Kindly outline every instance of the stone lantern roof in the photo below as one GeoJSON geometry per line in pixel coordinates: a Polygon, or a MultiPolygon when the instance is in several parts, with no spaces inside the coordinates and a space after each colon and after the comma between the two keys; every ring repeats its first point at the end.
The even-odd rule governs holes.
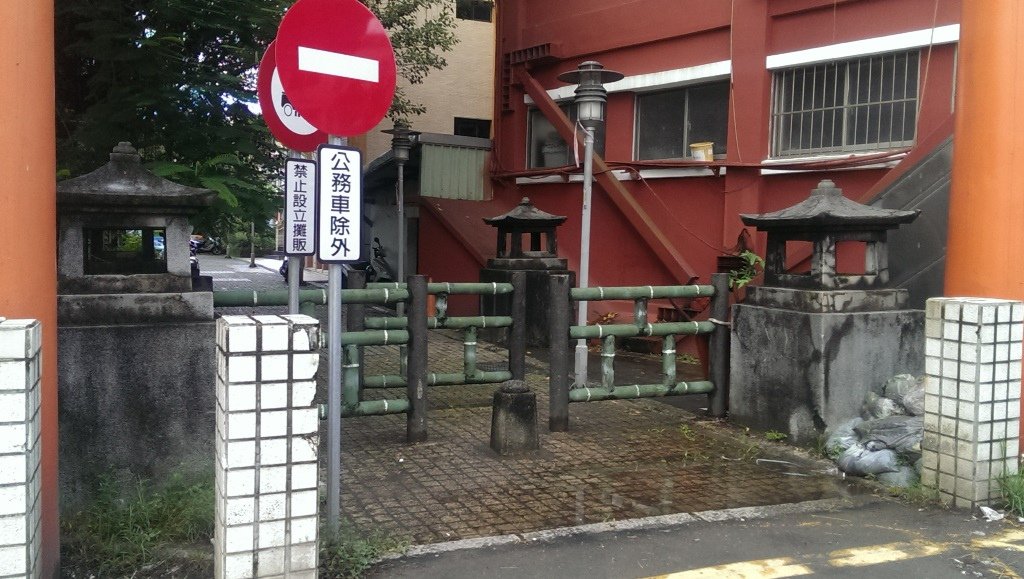
{"type": "Polygon", "coordinates": [[[556,227],[565,222],[568,217],[553,215],[541,210],[532,204],[528,197],[523,197],[520,203],[514,208],[506,213],[499,216],[483,219],[488,224],[496,227],[503,226],[520,229],[533,226],[556,227]]]}
{"type": "Polygon", "coordinates": [[[146,214],[188,214],[195,213],[214,202],[217,193],[209,189],[193,188],[170,181],[154,174],[142,166],[139,154],[129,142],[121,142],[112,150],[109,163],[85,175],[59,182],[57,186],[57,201],[59,211],[69,210],[146,214]]]}
{"type": "Polygon", "coordinates": [[[882,209],[861,204],[843,197],[841,190],[830,179],[821,181],[808,198],[801,202],[778,211],[760,214],[740,214],[743,224],[754,226],[759,230],[767,232],[776,231],[803,232],[828,231],[858,231],[895,229],[900,225],[915,220],[920,211],[882,209]]]}
{"type": "MultiPolygon", "coordinates": [[[[888,264],[887,232],[917,218],[919,211],[883,209],[864,205],[845,198],[832,180],[821,181],[806,200],[779,211],[760,214],[740,214],[743,222],[767,233],[767,248],[764,285],[768,288],[797,288],[828,291],[843,290],[872,290],[885,288],[889,281],[888,264]],[[791,241],[813,243],[810,259],[810,271],[806,273],[794,273],[787,270],[787,245],[791,241]],[[837,259],[837,244],[845,242],[864,243],[864,262],[861,272],[842,271],[838,268],[848,264],[837,259]]],[[[753,293],[768,294],[769,292],[757,290],[753,293]]]]}

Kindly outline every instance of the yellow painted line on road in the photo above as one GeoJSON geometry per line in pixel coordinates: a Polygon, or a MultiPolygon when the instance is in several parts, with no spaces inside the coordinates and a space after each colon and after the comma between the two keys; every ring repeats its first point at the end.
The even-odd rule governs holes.
{"type": "MultiPolygon", "coordinates": [[[[825,572],[825,567],[863,567],[935,556],[948,550],[955,545],[968,546],[972,549],[988,548],[1024,551],[1024,530],[1009,529],[990,537],[973,539],[968,543],[933,542],[925,540],[897,542],[844,549],[832,551],[828,555],[808,554],[798,558],[786,557],[755,560],[723,564],[650,577],[645,579],[692,579],[710,577],[719,577],[739,579],[756,578],[782,578],[814,574],[813,565],[825,572]]],[[[1007,568],[1004,577],[1016,579],[1021,577],[1007,568]]]]}
{"type": "Polygon", "coordinates": [[[837,567],[866,566],[932,556],[941,553],[949,548],[948,544],[917,541],[912,543],[902,542],[853,548],[834,551],[829,554],[829,565],[837,567]]]}
{"type": "Polygon", "coordinates": [[[766,579],[792,577],[813,574],[810,568],[800,564],[796,564],[792,558],[775,558],[726,564],[698,569],[683,571],[655,577],[648,579],[692,579],[708,577],[741,579],[754,578],[761,578],[766,579]]]}

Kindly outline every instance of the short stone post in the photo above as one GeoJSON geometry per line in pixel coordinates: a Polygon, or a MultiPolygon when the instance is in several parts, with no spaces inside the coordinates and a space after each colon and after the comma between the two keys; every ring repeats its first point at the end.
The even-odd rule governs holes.
{"type": "Polygon", "coordinates": [[[41,325],[37,320],[5,320],[0,317],[0,577],[40,578],[40,476],[39,472],[40,458],[40,367],[41,325]]]}
{"type": "Polygon", "coordinates": [[[1022,340],[1024,336],[1024,302],[996,299],[968,298],[934,298],[928,300],[926,316],[926,373],[922,481],[927,486],[937,487],[943,501],[954,506],[973,508],[999,499],[998,477],[1005,473],[1015,473],[1018,468],[1022,340]]]}
{"type": "Polygon", "coordinates": [[[510,380],[503,383],[493,396],[490,447],[500,455],[507,455],[538,450],[540,446],[537,425],[537,413],[536,394],[530,391],[524,380],[510,380]]]}
{"type": "Polygon", "coordinates": [[[217,321],[216,487],[215,574],[216,579],[280,577],[315,579],[318,565],[318,412],[313,400],[316,389],[315,375],[319,361],[319,325],[316,319],[303,315],[269,316],[224,316],[217,321]]]}

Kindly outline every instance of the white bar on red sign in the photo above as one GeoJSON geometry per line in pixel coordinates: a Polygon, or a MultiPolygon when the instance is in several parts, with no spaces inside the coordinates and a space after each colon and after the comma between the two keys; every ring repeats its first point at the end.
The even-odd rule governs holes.
{"type": "Polygon", "coordinates": [[[286,162],[285,189],[285,252],[289,255],[313,255],[315,251],[315,188],[316,162],[311,160],[288,158],[286,162]]]}
{"type": "Polygon", "coordinates": [[[316,254],[319,260],[326,263],[338,263],[351,262],[359,259],[361,248],[362,178],[361,151],[350,147],[334,145],[322,145],[318,147],[317,230],[316,254]]]}

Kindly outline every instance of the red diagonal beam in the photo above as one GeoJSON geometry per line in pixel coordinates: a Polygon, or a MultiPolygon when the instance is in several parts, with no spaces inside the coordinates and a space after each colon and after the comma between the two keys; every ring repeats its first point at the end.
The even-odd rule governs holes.
{"type": "MultiPolygon", "coordinates": [[[[680,284],[691,284],[698,276],[694,268],[690,266],[673,244],[634,197],[612,173],[604,159],[595,152],[593,159],[595,179],[598,184],[669,272],[680,284]]],[[[517,66],[514,70],[516,80],[521,83],[542,113],[552,124],[566,143],[573,142],[575,128],[571,122],[538,82],[529,73],[523,66],[517,66]]]]}

